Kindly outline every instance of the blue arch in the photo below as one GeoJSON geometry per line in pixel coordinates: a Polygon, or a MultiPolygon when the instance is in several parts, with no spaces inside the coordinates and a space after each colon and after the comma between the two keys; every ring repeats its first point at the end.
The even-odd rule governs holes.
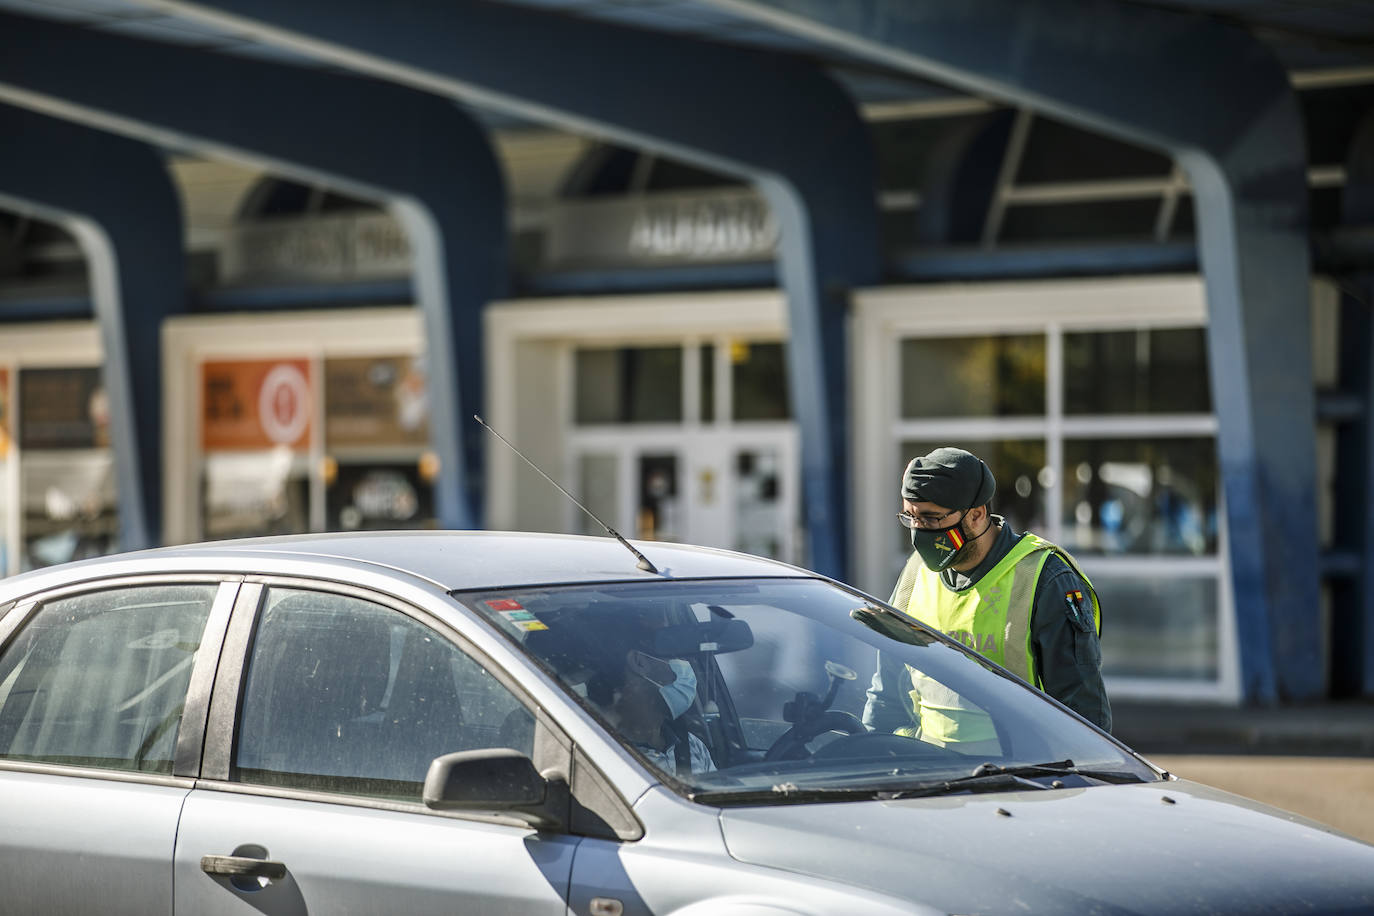
{"type": "Polygon", "coordinates": [[[464,112],[440,97],[374,81],[137,40],[20,16],[0,15],[0,98],[91,126],[210,156],[246,161],[308,182],[335,186],[355,196],[384,202],[404,226],[413,250],[416,295],[429,349],[431,439],[442,465],[435,498],[440,524],[461,529],[478,525],[483,443],[466,429],[482,402],[481,308],[504,293],[508,282],[505,181],[483,130],[464,112]]]}
{"type": "Polygon", "coordinates": [[[201,3],[156,2],[183,15],[230,23],[234,29],[373,75],[434,90],[581,131],[600,134],[755,181],[766,196],[781,226],[780,275],[790,308],[789,383],[800,431],[804,518],[812,567],[843,578],[848,569],[848,452],[846,315],[849,289],[877,282],[880,270],[875,167],[871,139],[849,96],[820,69],[799,59],[511,6],[458,0],[399,0],[386,4],[352,3],[343,15],[335,0],[223,0],[201,3]]]}
{"type": "Polygon", "coordinates": [[[119,513],[119,543],[123,550],[157,546],[161,539],[162,474],[159,460],[162,442],[160,329],[164,319],[185,309],[182,207],[160,153],[148,145],[0,103],[0,202],[14,209],[28,209],[69,229],[77,238],[87,262],[90,293],[103,347],[102,377],[109,402],[119,513]],[[101,169],[91,169],[91,161],[101,162],[101,169]]]}

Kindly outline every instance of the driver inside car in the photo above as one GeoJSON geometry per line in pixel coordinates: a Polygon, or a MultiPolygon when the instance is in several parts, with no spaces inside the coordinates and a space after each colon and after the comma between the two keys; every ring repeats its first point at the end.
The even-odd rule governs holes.
{"type": "Polygon", "coordinates": [[[588,685],[590,698],[602,705],[607,717],[625,739],[656,766],[672,775],[708,772],[716,769],[706,744],[681,722],[696,697],[696,674],[690,663],[682,659],[663,659],[632,648],[625,655],[619,674],[596,678],[588,685]]]}

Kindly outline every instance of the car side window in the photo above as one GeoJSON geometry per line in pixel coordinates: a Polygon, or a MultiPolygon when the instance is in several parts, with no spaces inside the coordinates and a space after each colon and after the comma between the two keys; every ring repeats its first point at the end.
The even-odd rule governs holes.
{"type": "Polygon", "coordinates": [[[214,584],[140,586],[112,589],[55,600],[41,605],[0,655],[0,756],[6,759],[171,774],[178,730],[196,653],[217,592],[214,584]]]}
{"type": "Polygon", "coordinates": [[[515,696],[476,661],[438,633],[399,611],[351,596],[279,587],[268,592],[256,629],[248,662],[232,778],[244,782],[418,802],[430,761],[448,752],[510,746],[528,755],[533,751],[533,718],[515,696]]]}

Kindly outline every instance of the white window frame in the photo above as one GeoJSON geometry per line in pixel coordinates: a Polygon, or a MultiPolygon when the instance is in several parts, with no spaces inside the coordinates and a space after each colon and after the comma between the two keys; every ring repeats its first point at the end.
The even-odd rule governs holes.
{"type": "MultiPolygon", "coordinates": [[[[1030,281],[963,285],[889,287],[856,293],[851,323],[852,375],[854,544],[852,563],[858,585],[881,596],[888,594],[896,574],[889,566],[900,469],[893,463],[901,442],[913,439],[994,439],[1020,436],[1045,438],[1047,467],[1061,467],[1064,436],[1125,437],[1217,435],[1216,415],[1064,416],[1062,409],[1062,332],[1206,326],[1207,310],[1202,278],[1191,276],[1030,281]],[[903,338],[1046,333],[1046,413],[1044,417],[905,420],[900,415],[900,348],[903,338]]],[[[1107,687],[1112,696],[1237,702],[1240,696],[1239,665],[1224,505],[1218,505],[1219,533],[1215,557],[1087,557],[1088,574],[1157,573],[1162,567],[1177,575],[1217,576],[1218,675],[1215,681],[1181,681],[1163,678],[1109,678],[1107,687]]],[[[1057,541],[1061,523],[1058,511],[1047,511],[1046,537],[1057,541]]],[[[1047,507],[1057,506],[1058,480],[1046,492],[1047,507]]]]}
{"type": "Polygon", "coordinates": [[[325,530],[324,435],[324,362],[325,358],[420,355],[425,351],[421,317],[416,308],[402,306],[282,313],[171,317],[164,323],[162,336],[164,443],[164,543],[175,544],[201,540],[203,528],[199,490],[205,459],[201,446],[202,392],[200,368],[206,361],[235,360],[306,359],[311,365],[313,402],[308,450],[294,458],[308,463],[309,526],[312,531],[325,530]]]}
{"type": "MultiPolygon", "coordinates": [[[[9,383],[7,416],[10,436],[9,452],[0,460],[0,486],[5,487],[6,511],[0,519],[7,547],[4,568],[0,570],[0,575],[12,575],[20,572],[23,549],[23,508],[20,470],[24,460],[24,451],[20,443],[21,411],[19,396],[19,374],[22,370],[37,368],[77,368],[100,367],[104,359],[98,324],[92,321],[21,324],[7,326],[0,338],[0,367],[9,372],[9,383]]],[[[114,448],[106,447],[114,461],[114,448]]]]}
{"type": "MultiPolygon", "coordinates": [[[[784,470],[784,505],[798,508],[799,468],[795,421],[755,423],[730,420],[731,377],[722,355],[731,340],[784,341],[786,337],[785,299],[777,290],[515,300],[492,304],[485,315],[486,396],[490,422],[499,431],[520,429],[521,405],[540,398],[539,386],[526,381],[519,347],[531,341],[547,342],[553,362],[549,383],[558,389],[557,401],[535,439],[515,442],[562,484],[575,491],[578,454],[594,450],[617,455],[623,469],[631,452],[659,447],[690,457],[693,445],[708,443],[727,449],[746,444],[776,445],[784,470]],[[684,415],[681,423],[578,427],[574,422],[573,353],[578,347],[658,346],[684,347],[684,415]],[[695,375],[702,344],[716,346],[713,421],[703,424],[695,375]]],[[[542,515],[520,505],[517,491],[530,486],[529,469],[509,448],[488,442],[486,516],[489,528],[577,530],[579,511],[550,487],[543,501],[548,511],[542,515]]],[[[620,517],[604,521],[629,533],[637,495],[632,477],[623,473],[618,498],[620,517]]],[[[795,518],[782,535],[784,549],[795,555],[802,545],[795,518]]],[[[683,499],[695,483],[684,467],[683,499]]],[[[732,500],[734,494],[722,485],[719,499],[732,500]]]]}

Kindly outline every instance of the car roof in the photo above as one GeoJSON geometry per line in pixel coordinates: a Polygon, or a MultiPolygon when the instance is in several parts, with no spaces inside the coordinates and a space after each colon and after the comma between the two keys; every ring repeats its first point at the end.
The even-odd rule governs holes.
{"type": "Polygon", "coordinates": [[[637,558],[623,545],[609,537],[513,532],[469,531],[388,531],[316,534],[240,539],[158,548],[83,561],[14,577],[12,583],[80,568],[87,576],[98,574],[100,565],[118,566],[126,573],[132,560],[150,572],[194,569],[254,571],[254,558],[298,559],[397,570],[423,578],[449,591],[550,584],[716,577],[798,576],[815,574],[779,562],[718,549],[661,542],[634,542],[658,569],[657,575],[637,568],[637,558]]]}

